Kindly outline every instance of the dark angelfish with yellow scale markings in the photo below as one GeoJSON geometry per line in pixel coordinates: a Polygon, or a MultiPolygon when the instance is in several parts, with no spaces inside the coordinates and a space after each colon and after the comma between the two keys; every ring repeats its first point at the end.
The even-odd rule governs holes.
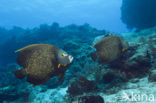
{"type": "Polygon", "coordinates": [[[27,81],[34,85],[38,85],[44,83],[50,79],[51,78],[55,76],[59,76],[59,81],[58,85],[60,84],[64,76],[64,74],[71,62],[72,62],[73,58],[73,57],[67,54],[66,52],[59,48],[53,45],[45,44],[32,44],[34,45],[30,45],[16,51],[14,52],[19,52],[18,59],[18,64],[24,68],[25,69],[20,69],[15,71],[14,74],[15,74],[17,78],[22,79],[26,76],[27,76],[27,81]]]}
{"type": "Polygon", "coordinates": [[[128,42],[126,41],[122,38],[118,36],[112,35],[108,36],[107,36],[98,41],[97,43],[93,45],[96,50],[95,52],[91,53],[91,56],[94,61],[96,61],[97,60],[99,64],[107,64],[113,61],[119,57],[129,46],[128,42]]]}

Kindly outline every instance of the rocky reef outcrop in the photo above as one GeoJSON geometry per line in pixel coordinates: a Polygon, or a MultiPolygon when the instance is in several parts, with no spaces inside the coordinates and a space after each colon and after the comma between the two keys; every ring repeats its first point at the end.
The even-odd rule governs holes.
{"type": "Polygon", "coordinates": [[[122,14],[121,20],[126,24],[129,29],[137,28],[136,29],[138,30],[152,27],[156,25],[156,9],[155,4],[156,6],[156,1],[154,0],[122,0],[121,14],[122,14]]]}
{"type": "Polygon", "coordinates": [[[87,96],[79,97],[78,102],[79,103],[104,103],[104,100],[101,96],[97,95],[98,96],[90,95],[92,96],[87,96]]]}

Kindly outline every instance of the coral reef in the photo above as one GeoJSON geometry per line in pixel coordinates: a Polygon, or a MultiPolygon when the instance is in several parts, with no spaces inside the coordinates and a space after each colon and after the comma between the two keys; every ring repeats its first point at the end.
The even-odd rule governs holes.
{"type": "Polygon", "coordinates": [[[102,97],[98,95],[97,96],[91,95],[92,96],[87,96],[79,97],[78,102],[79,103],[104,103],[104,101],[102,97]]]}
{"type": "MultiPolygon", "coordinates": [[[[130,46],[119,58],[112,62],[108,64],[103,65],[93,61],[90,56],[91,52],[95,51],[92,45],[95,38],[102,35],[106,35],[106,31],[102,30],[97,30],[93,28],[86,24],[81,26],[72,25],[64,27],[59,27],[58,23],[54,23],[54,24],[50,26],[46,25],[42,25],[38,28],[25,30],[17,27],[12,30],[4,30],[3,34],[8,33],[14,33],[14,35],[7,38],[2,42],[0,44],[0,58],[0,71],[0,102],[3,103],[42,103],[90,103],[94,103],[94,101],[101,103],[133,103],[130,101],[126,101],[121,99],[124,91],[130,95],[132,91],[136,93],[150,93],[156,95],[155,85],[156,85],[155,79],[156,61],[156,38],[156,27],[151,28],[132,33],[124,33],[120,34],[125,40],[129,42],[130,46]],[[50,79],[47,83],[34,87],[28,83],[23,80],[21,81],[15,78],[13,71],[20,68],[16,63],[16,56],[13,52],[18,49],[32,43],[47,43],[56,45],[66,51],[74,57],[74,61],[66,72],[62,84],[58,87],[57,85],[58,77],[50,79]],[[45,36],[45,32],[49,36],[47,37],[45,36]],[[15,34],[18,34],[16,37],[15,34]],[[7,59],[10,58],[10,60],[7,59]]],[[[141,102],[136,101],[136,103],[140,103],[141,102]]],[[[147,103],[142,101],[141,103],[147,103]]],[[[156,101],[151,101],[155,103],[156,101]]]]}
{"type": "Polygon", "coordinates": [[[69,87],[67,92],[71,95],[75,95],[73,96],[78,95],[82,95],[83,93],[87,93],[95,91],[97,91],[98,88],[97,87],[95,83],[95,82],[88,80],[84,77],[80,76],[82,77],[80,77],[75,81],[73,83],[72,82],[70,87],[69,87]]]}
{"type": "Polygon", "coordinates": [[[148,80],[152,82],[156,82],[156,70],[152,70],[149,75],[149,76],[148,80]]]}

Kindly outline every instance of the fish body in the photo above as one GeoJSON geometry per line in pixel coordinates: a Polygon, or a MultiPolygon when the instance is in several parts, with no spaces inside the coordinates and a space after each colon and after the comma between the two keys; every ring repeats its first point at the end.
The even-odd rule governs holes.
{"type": "Polygon", "coordinates": [[[14,72],[17,78],[23,79],[26,75],[27,77],[27,81],[31,83],[31,84],[38,85],[43,83],[47,81],[54,76],[59,76],[60,78],[60,83],[66,70],[69,64],[71,63],[73,58],[67,54],[61,49],[53,45],[45,44],[32,44],[34,45],[30,45],[21,49],[17,50],[19,53],[17,61],[19,65],[23,67],[25,69],[21,69],[17,70],[14,72]],[[66,54],[66,58],[65,58],[64,63],[66,63],[67,64],[62,64],[62,62],[60,60],[64,59],[65,56],[62,55],[64,52],[66,54]],[[62,54],[59,54],[61,51],[62,54]],[[59,69],[58,66],[58,65],[60,65],[59,69]],[[60,57],[62,56],[62,58],[60,57]],[[67,66],[64,66],[65,65],[67,66]]]}
{"type": "Polygon", "coordinates": [[[121,53],[127,49],[125,46],[127,46],[127,44],[124,44],[127,43],[127,42],[124,43],[123,40],[121,37],[112,35],[111,36],[107,36],[102,39],[95,44],[94,47],[96,50],[96,52],[91,53],[91,56],[94,61],[96,61],[97,60],[99,64],[108,64],[108,63],[113,61],[118,58],[121,54],[121,53]]]}

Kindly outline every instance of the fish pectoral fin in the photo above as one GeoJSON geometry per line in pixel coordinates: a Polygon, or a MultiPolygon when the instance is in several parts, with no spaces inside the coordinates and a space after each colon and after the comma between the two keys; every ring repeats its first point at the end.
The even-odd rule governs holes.
{"type": "Polygon", "coordinates": [[[63,73],[59,75],[59,79],[58,86],[60,85],[64,77],[64,73],[63,73]]]}
{"type": "Polygon", "coordinates": [[[58,64],[58,68],[60,68],[61,64],[58,64]]]}
{"type": "Polygon", "coordinates": [[[122,52],[123,52],[128,49],[126,48],[122,48],[122,52]]]}

